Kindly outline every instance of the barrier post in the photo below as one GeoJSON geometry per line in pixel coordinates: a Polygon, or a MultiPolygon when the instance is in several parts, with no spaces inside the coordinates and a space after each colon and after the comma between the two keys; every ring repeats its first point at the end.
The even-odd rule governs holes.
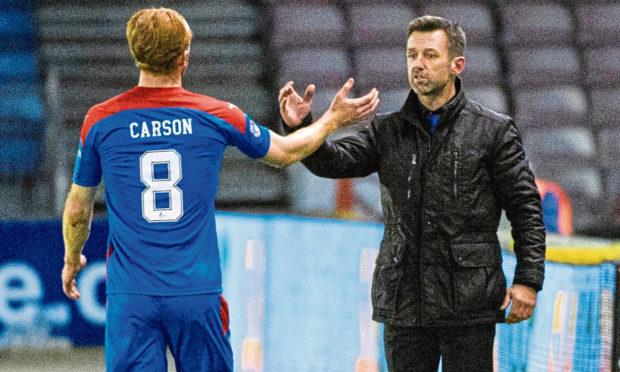
{"type": "Polygon", "coordinates": [[[246,304],[247,324],[247,333],[242,345],[242,371],[257,372],[263,372],[264,348],[263,339],[265,292],[265,246],[263,241],[257,240],[248,240],[246,244],[245,269],[245,277],[244,296],[246,304]]]}
{"type": "Polygon", "coordinates": [[[360,354],[356,361],[355,372],[379,372],[378,351],[379,347],[378,343],[379,331],[379,327],[378,323],[372,320],[372,306],[370,298],[372,280],[374,269],[374,263],[378,253],[376,249],[366,248],[362,250],[360,263],[359,308],[360,346],[360,354]]]}
{"type": "Polygon", "coordinates": [[[620,317],[620,301],[617,300],[620,293],[620,263],[616,263],[614,268],[616,273],[615,279],[614,300],[613,308],[612,335],[613,335],[612,342],[611,368],[613,372],[620,372],[620,327],[618,327],[617,322],[620,317]]]}

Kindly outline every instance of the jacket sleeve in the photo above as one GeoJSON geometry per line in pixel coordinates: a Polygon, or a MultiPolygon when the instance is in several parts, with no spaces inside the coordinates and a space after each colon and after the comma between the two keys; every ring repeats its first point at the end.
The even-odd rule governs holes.
{"type": "Polygon", "coordinates": [[[492,158],[492,173],[495,189],[512,227],[512,235],[514,242],[514,250],[517,260],[513,284],[521,284],[526,285],[538,291],[541,290],[544,277],[545,243],[545,229],[542,217],[542,209],[540,197],[533,175],[525,155],[520,136],[513,121],[509,119],[498,132],[494,144],[492,158]]]}
{"type": "MultiPolygon", "coordinates": [[[[334,140],[329,139],[324,143],[312,154],[302,161],[305,167],[317,176],[328,178],[341,178],[364,177],[378,170],[378,158],[377,154],[375,122],[356,126],[357,131],[350,135],[334,140]]],[[[294,129],[289,128],[283,123],[284,134],[287,134],[312,123],[312,118],[309,114],[302,122],[300,126],[294,129]]]]}

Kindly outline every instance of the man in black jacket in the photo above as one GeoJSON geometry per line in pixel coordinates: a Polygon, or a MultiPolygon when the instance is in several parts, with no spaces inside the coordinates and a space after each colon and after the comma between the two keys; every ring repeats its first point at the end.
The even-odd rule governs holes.
{"type": "MultiPolygon", "coordinates": [[[[377,117],[353,135],[325,143],[302,163],[315,175],[331,178],[363,177],[375,172],[379,174],[385,230],[376,264],[372,287],[373,319],[384,323],[385,354],[390,371],[436,371],[441,356],[444,371],[492,371],[492,353],[496,322],[517,323],[532,316],[544,276],[545,235],[539,195],[514,122],[510,117],[493,112],[466,98],[459,75],[464,69],[465,34],[457,24],[439,17],[423,16],[410,23],[407,45],[407,67],[411,91],[401,111],[377,117]],[[507,289],[501,265],[501,252],[496,233],[503,208],[511,223],[517,264],[512,286],[507,289]],[[504,311],[511,302],[511,310],[506,317],[504,311]]],[[[310,111],[314,86],[309,86],[303,98],[299,96],[290,81],[280,92],[280,109],[288,131],[292,131],[310,122],[310,111]]]]}

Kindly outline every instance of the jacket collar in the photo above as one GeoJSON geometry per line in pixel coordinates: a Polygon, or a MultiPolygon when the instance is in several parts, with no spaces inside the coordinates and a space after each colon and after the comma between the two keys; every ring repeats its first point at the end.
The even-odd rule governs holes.
{"type": "Polygon", "coordinates": [[[464,94],[460,77],[455,77],[455,85],[456,93],[449,101],[438,109],[433,111],[430,110],[421,104],[416,93],[412,90],[411,90],[405,103],[402,109],[404,113],[412,115],[422,123],[426,123],[426,118],[428,115],[435,114],[440,117],[439,124],[439,128],[443,122],[449,121],[459,113],[465,104],[464,94]]]}

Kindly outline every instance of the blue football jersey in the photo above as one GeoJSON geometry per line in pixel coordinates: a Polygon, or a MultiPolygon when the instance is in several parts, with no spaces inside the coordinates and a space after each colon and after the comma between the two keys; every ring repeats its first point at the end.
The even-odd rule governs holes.
{"type": "Polygon", "coordinates": [[[74,184],[88,187],[97,186],[103,176],[106,188],[105,196],[109,221],[107,293],[132,293],[150,295],[184,295],[221,292],[221,272],[215,225],[214,206],[221,162],[225,148],[230,145],[235,146],[252,159],[266,156],[270,143],[270,131],[253,121],[236,106],[210,97],[189,92],[180,87],[168,88],[136,88],[90,108],[83,124],[73,179],[74,184]]]}

